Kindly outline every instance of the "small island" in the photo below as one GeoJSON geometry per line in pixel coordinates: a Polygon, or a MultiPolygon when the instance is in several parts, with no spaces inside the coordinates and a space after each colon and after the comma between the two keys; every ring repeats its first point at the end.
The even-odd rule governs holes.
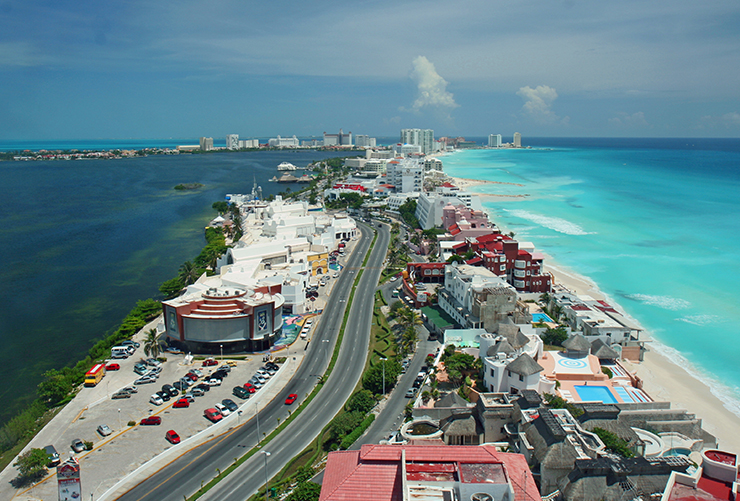
{"type": "Polygon", "coordinates": [[[182,183],[177,185],[173,188],[176,190],[195,190],[200,188],[204,186],[203,184],[199,183],[188,183],[182,184],[182,183]]]}

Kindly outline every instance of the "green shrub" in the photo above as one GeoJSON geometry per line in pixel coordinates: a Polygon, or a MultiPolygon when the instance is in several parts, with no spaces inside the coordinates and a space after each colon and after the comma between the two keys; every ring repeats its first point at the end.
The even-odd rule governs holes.
{"type": "Polygon", "coordinates": [[[613,452],[627,458],[633,457],[634,453],[628,448],[628,442],[609,431],[598,427],[595,427],[593,431],[601,440],[609,451],[613,452]]]}
{"type": "Polygon", "coordinates": [[[375,414],[369,414],[350,434],[345,436],[342,440],[340,444],[340,449],[345,450],[349,448],[366,430],[375,419],[375,414]]]}

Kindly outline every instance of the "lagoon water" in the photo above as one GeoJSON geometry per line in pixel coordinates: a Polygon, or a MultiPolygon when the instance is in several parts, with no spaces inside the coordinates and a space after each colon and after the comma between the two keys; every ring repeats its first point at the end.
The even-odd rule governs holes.
{"type": "Polygon", "coordinates": [[[605,294],[647,329],[656,341],[648,345],[651,350],[661,351],[709,384],[729,409],[740,416],[740,305],[738,289],[740,276],[740,140],[676,139],[534,139],[526,141],[533,149],[470,150],[443,157],[445,172],[451,176],[514,184],[488,184],[474,189],[494,195],[527,195],[523,197],[485,197],[484,206],[498,226],[514,232],[517,239],[527,241],[573,271],[591,278],[605,294]]]}
{"type": "Polygon", "coordinates": [[[35,398],[35,389],[44,371],[74,363],[83,357],[93,343],[114,329],[139,299],[159,298],[158,285],[177,274],[180,264],[197,256],[204,244],[204,227],[216,214],[211,205],[229,193],[250,193],[254,177],[266,196],[289,188],[298,190],[304,185],[287,185],[268,182],[282,161],[290,161],[299,167],[337,154],[312,151],[225,152],[205,155],[153,156],[132,159],[28,162],[0,162],[0,257],[0,381],[0,425],[15,413],[22,404],[35,398]],[[175,184],[197,182],[206,185],[197,191],[174,191],[175,184]]]}

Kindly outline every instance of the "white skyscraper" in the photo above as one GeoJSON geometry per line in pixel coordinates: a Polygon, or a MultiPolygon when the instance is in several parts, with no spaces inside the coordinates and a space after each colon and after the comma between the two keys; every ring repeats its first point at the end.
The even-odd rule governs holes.
{"type": "Polygon", "coordinates": [[[230,134],[226,136],[226,148],[230,150],[239,149],[239,136],[236,134],[230,134]]]}
{"type": "Polygon", "coordinates": [[[213,149],[213,138],[211,137],[201,137],[199,142],[200,146],[201,151],[209,151],[213,149]]]}
{"type": "Polygon", "coordinates": [[[513,138],[513,146],[516,148],[521,148],[521,134],[517,132],[515,132],[513,138]]]}
{"type": "Polygon", "coordinates": [[[421,146],[422,153],[427,154],[433,153],[435,148],[434,135],[434,131],[430,129],[402,129],[400,139],[402,144],[408,144],[421,146]]]}
{"type": "Polygon", "coordinates": [[[501,147],[502,145],[502,135],[500,134],[490,134],[488,140],[488,146],[491,147],[501,147]]]}

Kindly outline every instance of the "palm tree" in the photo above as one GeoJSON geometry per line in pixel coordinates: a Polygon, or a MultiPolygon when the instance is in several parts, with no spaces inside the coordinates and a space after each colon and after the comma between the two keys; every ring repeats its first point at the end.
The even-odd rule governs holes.
{"type": "Polygon", "coordinates": [[[150,329],[146,334],[146,338],[144,342],[144,351],[147,356],[151,356],[153,358],[157,358],[161,352],[161,345],[160,347],[161,335],[157,335],[156,329],[150,329]]]}
{"type": "Polygon", "coordinates": [[[198,279],[199,275],[196,265],[189,261],[187,261],[179,268],[179,277],[184,284],[188,285],[192,284],[198,279]]]}
{"type": "Polygon", "coordinates": [[[207,247],[205,250],[205,256],[206,264],[211,267],[211,269],[215,272],[218,261],[220,254],[215,248],[211,247],[207,247]]]}

